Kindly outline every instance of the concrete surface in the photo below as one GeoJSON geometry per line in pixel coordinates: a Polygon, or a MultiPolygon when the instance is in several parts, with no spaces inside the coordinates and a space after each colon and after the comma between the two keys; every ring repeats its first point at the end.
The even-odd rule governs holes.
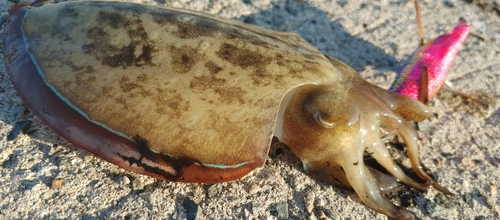
{"type": "MultiPolygon", "coordinates": [[[[1,60],[0,68],[0,219],[277,219],[388,219],[365,206],[350,191],[314,180],[306,175],[300,163],[286,147],[277,144],[272,147],[266,167],[240,180],[215,185],[173,183],[161,181],[128,172],[79,149],[53,132],[32,114],[23,103],[10,81],[1,60]],[[31,122],[31,128],[17,136],[12,131],[22,127],[22,121],[31,122]]],[[[395,203],[405,206],[421,219],[500,219],[500,199],[497,189],[500,185],[500,148],[499,139],[500,109],[497,101],[500,96],[500,22],[498,1],[464,1],[456,0],[434,1],[421,1],[421,6],[427,39],[438,36],[456,25],[460,16],[470,21],[472,32],[454,64],[448,79],[457,89],[487,101],[490,105],[486,108],[457,97],[445,89],[431,101],[435,114],[419,126],[422,139],[419,157],[429,173],[441,184],[458,195],[454,197],[447,197],[433,190],[419,191],[404,186],[388,195],[395,203]]],[[[210,0],[177,1],[161,0],[153,1],[143,0],[148,4],[187,8],[236,19],[275,30],[296,32],[324,53],[337,57],[358,70],[363,77],[384,88],[388,88],[400,64],[417,46],[416,27],[412,0],[391,1],[387,0],[328,1],[310,0],[210,0]]],[[[12,3],[0,0],[0,15],[6,15],[12,3]]],[[[403,159],[401,163],[408,166],[408,161],[403,159]]]]}

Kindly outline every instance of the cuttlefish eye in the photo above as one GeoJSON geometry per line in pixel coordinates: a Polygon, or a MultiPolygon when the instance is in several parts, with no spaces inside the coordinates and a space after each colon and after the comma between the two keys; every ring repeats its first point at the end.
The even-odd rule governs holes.
{"type": "Polygon", "coordinates": [[[311,95],[308,99],[304,104],[304,107],[308,115],[311,115],[314,120],[320,125],[323,127],[328,128],[333,128],[335,125],[335,116],[336,116],[335,112],[326,112],[321,110],[326,109],[331,106],[326,107],[327,102],[324,102],[325,98],[326,100],[331,99],[331,94],[327,93],[322,93],[318,92],[318,93],[311,94],[311,95]]]}
{"type": "MultiPolygon", "coordinates": [[[[329,122],[323,118],[325,118],[325,116],[321,116],[325,114],[324,112],[323,114],[321,113],[322,112],[316,111],[313,116],[316,121],[322,126],[326,128],[333,128],[335,124],[333,122],[329,122]]],[[[326,117],[328,118],[328,114],[326,117]]]]}

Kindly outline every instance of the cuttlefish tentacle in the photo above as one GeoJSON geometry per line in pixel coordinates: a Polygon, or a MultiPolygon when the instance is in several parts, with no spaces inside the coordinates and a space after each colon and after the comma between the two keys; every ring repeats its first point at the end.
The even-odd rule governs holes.
{"type": "MultiPolygon", "coordinates": [[[[454,195],[454,194],[434,181],[423,171],[418,158],[418,146],[416,142],[417,138],[415,135],[414,131],[408,121],[402,120],[399,118],[389,117],[379,118],[381,124],[387,126],[383,129],[394,131],[388,133],[397,133],[403,138],[407,148],[408,156],[411,162],[413,171],[426,183],[418,183],[419,187],[415,185],[413,180],[407,177],[403,179],[403,176],[398,176],[394,173],[390,173],[404,183],[412,187],[423,190],[431,186],[437,190],[448,195],[454,195]]],[[[374,88],[372,91],[384,100],[386,100],[386,104],[395,112],[397,112],[405,119],[415,121],[421,121],[428,117],[432,113],[431,108],[419,102],[415,102],[402,95],[387,93],[386,91],[379,88],[374,88]]],[[[380,165],[384,166],[381,161],[387,162],[387,160],[377,160],[380,165]]]]}
{"type": "Polygon", "coordinates": [[[405,122],[406,126],[402,126],[398,129],[398,133],[399,133],[403,139],[406,145],[407,153],[411,163],[413,171],[422,179],[428,184],[433,186],[437,190],[448,195],[454,195],[454,194],[434,181],[423,170],[420,164],[418,157],[418,149],[417,138],[415,135],[408,122],[405,122]]]}
{"type": "Polygon", "coordinates": [[[411,125],[407,120],[422,121],[430,115],[430,108],[415,100],[377,88],[363,79],[351,68],[336,59],[328,58],[341,74],[341,81],[331,85],[303,85],[295,90],[283,113],[283,123],[279,138],[282,142],[289,146],[293,153],[302,160],[306,172],[318,179],[327,181],[333,184],[341,184],[352,187],[362,202],[371,208],[397,219],[413,219],[411,212],[395,205],[382,195],[383,185],[395,179],[380,179],[379,172],[365,165],[364,158],[366,152],[371,153],[374,158],[396,178],[412,187],[420,189],[426,189],[432,186],[442,192],[449,193],[449,191],[435,183],[421,168],[417,155],[418,147],[415,134],[411,125]],[[420,183],[406,176],[401,169],[392,159],[381,138],[389,133],[401,136],[408,149],[408,154],[413,169],[425,182],[420,183]]]}
{"type": "Polygon", "coordinates": [[[357,154],[355,158],[349,159],[359,161],[352,164],[345,164],[343,167],[347,175],[347,178],[350,184],[359,197],[361,201],[369,207],[394,218],[397,219],[413,219],[413,214],[407,210],[403,208],[398,207],[393,204],[386,198],[382,195],[376,181],[371,174],[367,167],[364,163],[363,158],[363,152],[357,154]]]}
{"type": "Polygon", "coordinates": [[[406,175],[402,169],[397,165],[391,157],[390,153],[386,147],[386,145],[382,143],[379,139],[373,138],[368,139],[375,141],[372,145],[367,147],[366,151],[383,167],[391,174],[395,177],[400,181],[409,186],[417,189],[424,190],[430,187],[430,182],[422,183],[417,182],[406,175]]]}

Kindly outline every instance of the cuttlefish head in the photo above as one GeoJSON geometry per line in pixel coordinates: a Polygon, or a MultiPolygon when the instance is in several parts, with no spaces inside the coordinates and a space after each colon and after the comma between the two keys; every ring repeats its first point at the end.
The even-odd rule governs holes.
{"type": "Polygon", "coordinates": [[[405,209],[394,205],[381,194],[385,185],[392,185],[386,181],[399,181],[415,188],[424,190],[431,186],[447,194],[452,193],[435,183],[421,168],[418,158],[417,136],[408,120],[422,121],[431,114],[430,108],[420,102],[399,94],[390,93],[363,80],[354,70],[343,63],[330,57],[331,62],[338,68],[342,75],[341,81],[331,85],[305,85],[297,89],[283,114],[283,133],[280,140],[291,148],[293,153],[302,160],[306,172],[316,178],[336,185],[340,184],[352,187],[363,203],[375,210],[397,219],[413,219],[413,214],[405,209]],[[404,141],[413,170],[423,181],[416,181],[408,177],[394,161],[390,153],[381,138],[388,135],[397,135],[404,141]],[[372,157],[394,177],[392,178],[381,178],[389,176],[365,165],[364,158],[368,153],[372,157]]]}

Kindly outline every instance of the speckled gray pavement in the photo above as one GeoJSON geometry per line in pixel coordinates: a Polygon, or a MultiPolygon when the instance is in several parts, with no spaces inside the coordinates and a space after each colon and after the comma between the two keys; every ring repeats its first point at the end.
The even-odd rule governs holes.
{"type": "MultiPolygon", "coordinates": [[[[287,148],[278,144],[273,145],[265,167],[239,180],[214,185],[173,183],[162,181],[128,172],[79,149],[56,134],[33,115],[23,102],[11,83],[3,65],[3,54],[0,68],[0,219],[278,219],[388,219],[361,204],[351,190],[336,187],[313,179],[306,175],[300,163],[287,148]],[[29,129],[12,140],[15,135],[8,136],[17,124],[18,129],[24,120],[32,123],[29,129]],[[58,179],[63,181],[59,187],[49,187],[58,179]]],[[[500,198],[497,191],[500,186],[500,128],[500,113],[498,101],[500,94],[500,1],[462,1],[458,0],[434,1],[421,1],[421,6],[427,40],[455,27],[460,16],[471,22],[471,35],[460,52],[447,79],[457,89],[487,101],[490,106],[485,108],[461,99],[445,89],[431,101],[435,114],[419,126],[421,162],[439,183],[456,193],[456,197],[447,197],[432,189],[421,191],[402,186],[388,195],[392,201],[409,209],[420,219],[500,219],[500,198]]],[[[416,26],[412,0],[391,1],[387,0],[329,1],[309,0],[215,0],[171,1],[167,0],[149,1],[143,0],[145,4],[164,5],[185,8],[236,19],[274,30],[296,32],[324,53],[338,58],[352,66],[366,79],[384,88],[388,88],[400,64],[417,46],[416,26]]],[[[0,0],[0,14],[5,16],[13,3],[0,0]]],[[[402,164],[408,166],[408,161],[398,156],[402,164]]]]}

